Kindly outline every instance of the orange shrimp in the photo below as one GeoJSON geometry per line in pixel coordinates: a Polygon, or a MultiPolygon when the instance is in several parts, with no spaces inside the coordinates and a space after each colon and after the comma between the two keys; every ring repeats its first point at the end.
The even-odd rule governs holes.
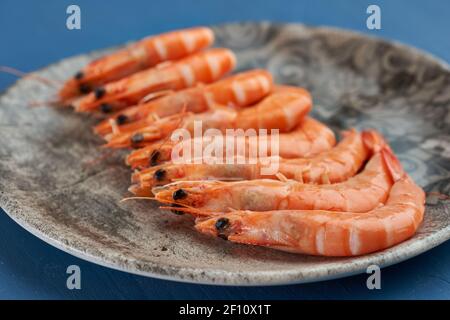
{"type": "Polygon", "coordinates": [[[103,112],[108,112],[129,106],[137,103],[146,96],[151,93],[166,90],[179,90],[185,88],[191,87],[199,83],[210,83],[220,78],[233,69],[236,63],[236,58],[231,50],[220,48],[217,48],[197,53],[177,61],[157,67],[138,72],[114,82],[110,82],[90,93],[75,100],[71,103],[75,110],[80,112],[97,110],[99,107],[103,112]]]}
{"type": "Polygon", "coordinates": [[[365,131],[361,133],[352,130],[344,133],[345,137],[337,146],[312,158],[306,159],[279,159],[278,174],[268,175],[263,174],[264,161],[260,159],[255,163],[240,164],[236,161],[232,164],[189,163],[185,164],[177,164],[169,163],[145,169],[134,173],[132,177],[133,184],[129,190],[135,194],[144,195],[150,195],[152,187],[163,185],[180,180],[196,181],[201,180],[243,180],[266,179],[277,179],[280,173],[286,177],[304,183],[315,183],[322,184],[342,182],[356,174],[370,155],[374,152],[378,152],[384,147],[390,150],[379,133],[372,131],[365,131]]]}
{"type": "Polygon", "coordinates": [[[59,98],[63,103],[81,94],[85,94],[106,83],[120,79],[147,68],[152,67],[164,61],[174,60],[182,58],[209,46],[214,42],[214,35],[211,29],[202,27],[188,29],[170,32],[145,38],[125,48],[91,62],[65,83],[59,93],[59,98]]]}
{"type": "Polygon", "coordinates": [[[277,86],[273,92],[255,105],[249,108],[241,109],[237,110],[221,106],[217,106],[211,110],[203,113],[181,115],[183,118],[180,124],[180,115],[169,117],[163,118],[139,130],[113,135],[106,145],[106,147],[116,148],[133,147],[141,147],[154,142],[159,139],[165,138],[171,134],[174,129],[181,127],[188,130],[191,136],[194,132],[195,121],[201,121],[202,129],[205,130],[212,128],[225,132],[226,129],[237,128],[244,130],[251,129],[278,129],[282,132],[287,132],[291,130],[301,122],[305,116],[311,109],[312,103],[311,97],[307,91],[302,88],[283,86],[277,86]]]}
{"type": "Polygon", "coordinates": [[[367,212],[384,203],[394,182],[394,176],[389,170],[395,170],[395,176],[403,175],[403,170],[398,160],[390,151],[385,149],[374,155],[361,173],[341,183],[321,185],[305,184],[293,180],[281,181],[267,179],[261,180],[250,180],[235,182],[209,181],[180,181],[152,189],[156,199],[163,203],[174,203],[184,206],[194,207],[204,212],[225,212],[237,210],[265,211],[276,210],[322,210],[356,212],[367,212]]]}
{"type": "MultiPolygon", "coordinates": [[[[332,148],[336,142],[335,136],[332,130],[322,123],[310,117],[306,117],[293,131],[279,134],[279,140],[278,155],[284,158],[309,158],[332,148]]],[[[140,169],[170,161],[173,149],[179,142],[169,141],[155,142],[155,143],[140,149],[135,150],[127,157],[126,161],[133,169],[140,168],[140,169]]],[[[260,136],[257,140],[247,137],[236,137],[236,145],[242,142],[245,148],[236,150],[237,154],[248,157],[249,150],[258,149],[259,151],[259,146],[267,146],[267,156],[273,156],[270,141],[270,136],[260,136]],[[244,152],[244,154],[237,153],[244,152]]],[[[210,144],[204,143],[203,138],[195,138],[180,142],[182,151],[184,146],[192,146],[200,143],[203,149],[210,144]]],[[[214,139],[211,143],[215,143],[214,139]]]]}
{"type": "MultiPolygon", "coordinates": [[[[422,189],[415,184],[409,176],[405,175],[396,182],[391,189],[385,205],[364,213],[358,213],[318,210],[284,210],[257,212],[253,211],[237,211],[212,217],[208,219],[199,219],[195,226],[197,230],[208,235],[219,236],[233,242],[247,244],[263,246],[285,251],[304,254],[326,256],[356,256],[378,251],[391,247],[412,237],[423,220],[425,195],[422,189]]],[[[180,212],[195,212],[197,209],[179,208],[180,212]]]]}
{"type": "Polygon", "coordinates": [[[154,117],[147,117],[150,115],[160,117],[167,117],[182,112],[183,108],[187,112],[199,113],[209,110],[215,105],[228,105],[238,107],[243,107],[254,103],[258,101],[268,94],[272,90],[273,82],[271,74],[264,70],[256,69],[236,74],[208,85],[185,89],[180,91],[170,93],[160,98],[141,104],[127,108],[117,113],[106,119],[95,127],[95,132],[100,135],[105,136],[109,134],[113,131],[113,125],[117,126],[120,132],[127,132],[139,129],[154,122],[154,117]]]}

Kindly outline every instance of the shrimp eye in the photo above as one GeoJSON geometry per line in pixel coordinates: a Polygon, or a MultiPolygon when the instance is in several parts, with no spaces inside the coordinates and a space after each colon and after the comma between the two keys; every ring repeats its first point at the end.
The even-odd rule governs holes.
{"type": "Polygon", "coordinates": [[[154,174],[154,178],[158,181],[162,181],[165,177],[166,173],[166,171],[162,169],[157,169],[159,170],[156,170],[154,174]]]}
{"type": "Polygon", "coordinates": [[[215,226],[215,227],[218,231],[222,231],[228,227],[229,223],[229,219],[227,218],[220,218],[216,221],[215,226]]]}
{"type": "Polygon", "coordinates": [[[81,84],[80,83],[79,88],[80,93],[85,94],[89,93],[91,90],[90,86],[86,84],[81,84]]]}
{"type": "Polygon", "coordinates": [[[187,193],[187,192],[182,189],[179,189],[175,191],[172,196],[173,200],[178,200],[186,198],[188,194],[187,193]]]}
{"type": "Polygon", "coordinates": [[[143,134],[139,133],[134,134],[131,138],[131,140],[132,144],[136,144],[140,143],[144,141],[144,137],[143,134]]]}
{"type": "Polygon", "coordinates": [[[98,87],[100,88],[96,88],[94,91],[96,99],[100,99],[105,95],[106,91],[103,87],[98,87]]]}
{"type": "Polygon", "coordinates": [[[84,77],[84,73],[82,71],[78,71],[74,76],[74,77],[76,80],[80,80],[84,77]]]}
{"type": "Polygon", "coordinates": [[[100,108],[103,113],[108,113],[112,111],[112,106],[108,104],[101,104],[100,108]]]}
{"type": "Polygon", "coordinates": [[[150,166],[154,166],[158,164],[158,160],[160,156],[160,152],[158,150],[154,150],[151,154],[150,159],[150,166]]]}
{"type": "MultiPolygon", "coordinates": [[[[184,212],[177,210],[171,210],[172,213],[179,215],[183,215],[184,213],[184,212]]],[[[178,208],[183,207],[177,204],[173,204],[170,206],[174,208],[178,208]]]]}
{"type": "Polygon", "coordinates": [[[126,123],[128,119],[127,115],[121,114],[117,116],[116,121],[118,125],[122,125],[126,123]]]}

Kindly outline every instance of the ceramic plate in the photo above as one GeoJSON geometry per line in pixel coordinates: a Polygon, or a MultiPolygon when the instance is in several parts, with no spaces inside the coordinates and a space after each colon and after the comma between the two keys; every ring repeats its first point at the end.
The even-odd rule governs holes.
{"type": "MultiPolygon", "coordinates": [[[[148,201],[118,202],[126,195],[130,180],[130,170],[123,164],[124,152],[108,154],[99,162],[101,141],[90,132],[95,119],[66,110],[49,107],[29,108],[29,101],[44,101],[56,93],[55,89],[29,78],[20,80],[0,97],[0,206],[18,223],[32,233],[59,248],[84,259],[117,269],[153,277],[200,283],[239,285],[262,285],[306,282],[341,277],[362,272],[371,264],[384,266],[394,264],[424,252],[450,238],[450,221],[449,202],[434,196],[428,196],[424,223],[413,238],[390,249],[356,258],[329,258],[290,254],[268,249],[235,244],[201,235],[193,230],[193,221],[187,216],[177,216],[158,209],[156,204],[148,201]]],[[[216,26],[217,45],[232,48],[238,56],[238,69],[267,68],[272,72],[277,82],[303,86],[310,90],[314,98],[313,116],[327,123],[337,132],[345,128],[376,128],[386,136],[406,169],[427,192],[450,193],[450,73],[447,66],[426,54],[405,46],[341,30],[309,27],[295,24],[245,23],[216,26]]],[[[43,77],[59,81],[71,76],[87,62],[106,52],[100,51],[63,60],[37,72],[43,77]]]]}

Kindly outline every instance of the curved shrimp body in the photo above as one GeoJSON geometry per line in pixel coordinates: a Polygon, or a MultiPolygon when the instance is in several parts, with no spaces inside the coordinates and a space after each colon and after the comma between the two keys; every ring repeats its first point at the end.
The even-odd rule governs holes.
{"type": "MultiPolygon", "coordinates": [[[[332,148],[336,144],[336,139],[332,130],[322,123],[310,117],[306,117],[293,131],[279,134],[279,141],[278,154],[284,158],[309,158],[326,151],[332,148]]],[[[155,143],[140,149],[134,150],[127,158],[127,164],[134,168],[144,168],[157,165],[171,160],[173,149],[179,142],[174,142],[170,140],[155,143]]],[[[256,139],[251,139],[247,136],[240,141],[236,138],[235,144],[238,145],[241,141],[245,147],[236,150],[238,156],[243,156],[247,157],[249,150],[259,150],[259,146],[267,146],[267,156],[273,156],[270,141],[270,135],[265,136],[260,136],[256,139]]],[[[181,157],[185,146],[189,147],[198,144],[204,149],[211,144],[205,143],[204,138],[194,138],[181,142],[181,157]]],[[[225,154],[227,145],[223,144],[223,154],[225,154]]],[[[214,139],[211,143],[218,143],[214,139]]]]}
{"type": "Polygon", "coordinates": [[[194,54],[182,59],[168,64],[138,72],[117,81],[108,83],[104,86],[98,88],[94,91],[73,101],[72,106],[78,111],[92,111],[100,108],[104,111],[117,110],[137,103],[146,96],[151,93],[164,90],[179,90],[185,88],[192,87],[198,83],[209,83],[218,79],[233,69],[235,65],[236,61],[235,55],[228,49],[216,48],[194,54]]]}
{"type": "Polygon", "coordinates": [[[139,105],[127,108],[117,113],[106,119],[95,127],[95,132],[103,136],[110,134],[113,130],[113,126],[117,126],[118,132],[129,132],[146,126],[154,122],[153,118],[147,116],[154,115],[158,117],[167,117],[184,111],[189,112],[198,113],[206,111],[210,109],[215,105],[228,105],[238,107],[243,107],[255,103],[267,95],[272,90],[273,82],[271,74],[264,70],[256,69],[231,76],[208,85],[185,89],[180,91],[170,93],[164,96],[139,105]]]}
{"type": "Polygon", "coordinates": [[[364,213],[358,213],[318,210],[283,210],[259,212],[251,211],[237,211],[212,217],[208,219],[199,219],[196,224],[196,229],[203,233],[228,239],[233,242],[263,246],[285,251],[305,254],[327,256],[353,256],[365,254],[381,250],[395,245],[413,236],[423,219],[425,194],[422,189],[416,185],[406,174],[392,186],[388,199],[385,205],[364,213]]]}
{"type": "Polygon", "coordinates": [[[154,66],[165,61],[174,60],[182,58],[209,46],[214,42],[214,35],[211,29],[203,27],[195,28],[170,32],[155,36],[145,38],[136,43],[116,52],[98,59],[90,63],[81,70],[71,79],[66,82],[59,93],[59,97],[62,102],[69,100],[81,94],[84,94],[106,83],[117,80],[130,75],[141,70],[154,66]]]}
{"type": "Polygon", "coordinates": [[[279,174],[291,179],[304,183],[310,183],[325,184],[342,182],[353,176],[361,167],[374,150],[381,150],[380,144],[386,144],[381,136],[375,131],[367,131],[360,133],[353,130],[344,133],[344,139],[335,147],[310,159],[278,159],[278,173],[268,174],[262,169],[267,168],[267,160],[273,161],[277,159],[257,159],[256,163],[246,162],[242,165],[236,158],[233,164],[212,164],[204,161],[198,164],[192,163],[180,164],[169,163],[135,172],[132,177],[133,186],[131,186],[130,191],[137,194],[150,194],[153,187],[167,184],[181,179],[193,181],[204,180],[244,180],[267,179],[277,179],[279,174]],[[371,144],[375,140],[378,144],[371,144]]]}
{"type": "Polygon", "coordinates": [[[395,168],[400,174],[404,174],[397,159],[388,150],[383,150],[373,156],[361,173],[341,183],[323,185],[303,184],[292,180],[284,181],[270,180],[270,179],[233,182],[209,181],[185,181],[175,182],[162,187],[158,187],[153,190],[156,199],[163,203],[175,203],[183,206],[194,207],[204,212],[225,212],[237,210],[265,211],[276,210],[321,210],[359,212],[367,212],[384,203],[395,180],[390,172],[390,168],[395,168]],[[390,166],[386,165],[387,161],[392,162],[390,166]]]}
{"type": "Polygon", "coordinates": [[[311,110],[312,102],[310,95],[306,90],[299,88],[283,86],[279,86],[270,94],[260,102],[253,106],[248,108],[238,110],[222,106],[218,106],[206,112],[197,114],[186,115],[180,124],[179,117],[175,117],[170,120],[164,118],[136,131],[121,133],[112,136],[106,145],[107,147],[118,148],[128,147],[132,146],[137,147],[141,147],[154,142],[159,139],[165,138],[168,134],[164,129],[168,121],[172,121],[174,127],[181,127],[187,130],[191,135],[194,133],[195,123],[200,121],[203,131],[210,129],[216,129],[224,133],[226,129],[237,128],[244,130],[251,129],[278,129],[282,132],[286,132],[291,130],[301,122],[307,113],[311,110]],[[145,138],[139,139],[139,143],[135,143],[136,136],[145,138]],[[154,135],[150,135],[149,132],[154,132],[154,135]]]}

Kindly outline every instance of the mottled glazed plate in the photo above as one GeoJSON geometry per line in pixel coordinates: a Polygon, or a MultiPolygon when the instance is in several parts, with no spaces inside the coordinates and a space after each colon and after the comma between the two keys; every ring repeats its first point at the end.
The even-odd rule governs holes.
{"type": "MultiPolygon", "coordinates": [[[[267,249],[229,243],[220,239],[213,239],[194,232],[191,217],[174,215],[158,210],[156,203],[137,201],[119,202],[127,193],[131,173],[123,163],[124,153],[109,154],[100,162],[95,162],[101,153],[99,146],[101,141],[92,134],[90,128],[95,123],[94,119],[65,110],[48,107],[30,108],[26,106],[30,100],[44,101],[56,91],[32,79],[22,79],[0,96],[0,206],[16,221],[30,232],[59,248],[84,259],[125,271],[160,278],[200,283],[239,285],[255,285],[297,283],[341,277],[362,272],[372,263],[384,266],[394,264],[424,252],[450,238],[450,222],[449,202],[434,196],[428,196],[425,220],[418,233],[410,240],[384,251],[356,258],[327,258],[290,254],[267,249]]],[[[446,65],[423,53],[408,47],[341,30],[266,23],[245,23],[216,26],[217,45],[229,47],[237,53],[240,70],[257,67],[269,68],[278,82],[304,86],[312,92],[315,102],[313,115],[337,131],[344,128],[376,128],[386,135],[407,170],[425,190],[450,194],[450,71],[446,65]]],[[[63,60],[38,72],[40,76],[61,81],[70,76],[84,64],[105,51],[100,51],[63,60]]]]}

